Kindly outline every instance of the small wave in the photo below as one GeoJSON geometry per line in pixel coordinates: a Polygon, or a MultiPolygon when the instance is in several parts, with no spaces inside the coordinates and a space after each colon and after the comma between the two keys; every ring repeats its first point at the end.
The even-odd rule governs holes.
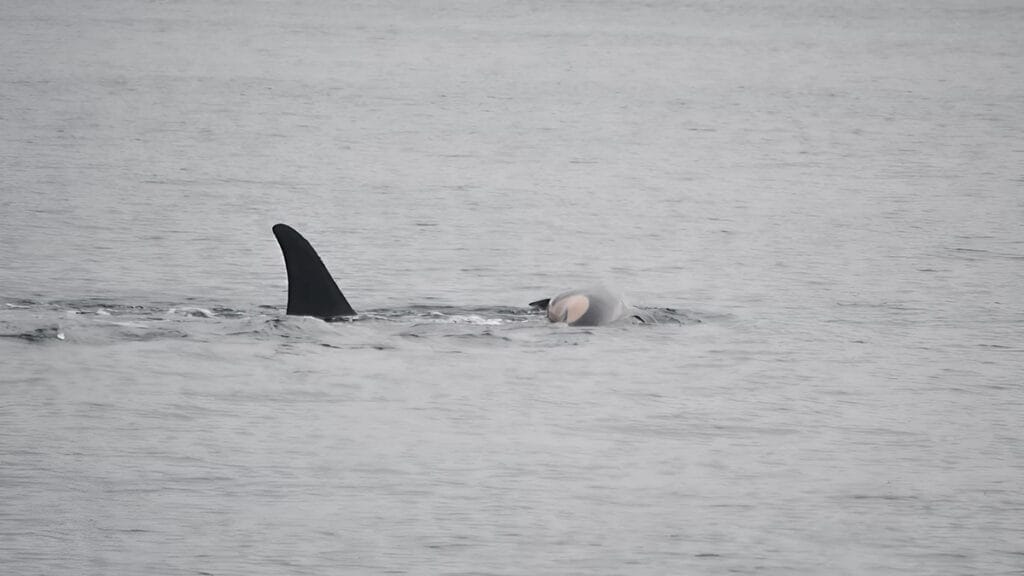
{"type": "Polygon", "coordinates": [[[490,326],[503,324],[505,322],[500,318],[486,318],[482,316],[472,314],[468,315],[449,315],[438,313],[426,320],[433,323],[448,324],[464,324],[490,326]]]}
{"type": "Polygon", "coordinates": [[[42,327],[27,331],[21,332],[0,334],[0,338],[20,339],[29,342],[43,342],[51,340],[65,340],[65,334],[58,325],[54,327],[42,327]]]}
{"type": "Polygon", "coordinates": [[[1024,254],[977,248],[959,247],[954,247],[950,249],[954,257],[966,260],[975,261],[987,258],[995,258],[1015,261],[1024,260],[1024,254]]]}
{"type": "Polygon", "coordinates": [[[523,322],[538,316],[534,311],[526,309],[514,309],[499,307],[495,308],[487,307],[461,308],[457,307],[415,305],[402,308],[371,310],[352,318],[356,321],[363,320],[393,321],[400,322],[413,322],[421,324],[459,324],[489,326],[494,326],[517,322],[523,322]]]}
{"type": "MultiPolygon", "coordinates": [[[[526,307],[462,307],[426,305],[370,310],[355,316],[334,318],[326,322],[310,317],[287,316],[279,306],[254,306],[248,309],[197,305],[190,302],[161,302],[142,304],[115,303],[107,299],[85,299],[50,302],[33,302],[11,298],[0,309],[4,314],[0,329],[0,337],[32,342],[65,341],[76,345],[103,344],[115,342],[194,338],[202,340],[251,336],[255,338],[326,344],[343,348],[384,342],[395,333],[388,326],[397,327],[402,337],[478,339],[482,342],[503,342],[511,338],[525,344],[550,337],[564,338],[564,331],[551,328],[543,314],[526,307]]],[[[714,318],[712,314],[672,308],[641,308],[653,326],[698,324],[714,318]]],[[[641,321],[631,321],[632,325],[641,326],[641,321]]]]}
{"type": "Polygon", "coordinates": [[[727,315],[699,312],[691,310],[682,310],[674,308],[662,307],[664,308],[640,308],[640,310],[653,320],[652,324],[668,324],[685,325],[700,324],[708,320],[723,319],[728,317],[727,315]]]}
{"type": "Polygon", "coordinates": [[[172,307],[166,312],[170,315],[180,315],[190,317],[215,318],[217,315],[213,310],[197,307],[184,307],[176,308],[172,307]]]}

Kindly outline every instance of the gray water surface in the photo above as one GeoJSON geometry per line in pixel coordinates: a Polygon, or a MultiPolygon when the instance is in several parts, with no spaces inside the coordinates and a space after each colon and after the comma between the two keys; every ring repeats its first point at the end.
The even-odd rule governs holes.
{"type": "Polygon", "coordinates": [[[7,1],[0,9],[0,563],[9,574],[1022,574],[1024,563],[1024,12],[1016,2],[590,2],[586,3],[110,2],[7,1]],[[270,226],[291,223],[315,245],[360,316],[338,324],[284,316],[287,277],[270,226]],[[580,329],[549,324],[525,303],[593,283],[612,286],[663,321],[580,329]]]}

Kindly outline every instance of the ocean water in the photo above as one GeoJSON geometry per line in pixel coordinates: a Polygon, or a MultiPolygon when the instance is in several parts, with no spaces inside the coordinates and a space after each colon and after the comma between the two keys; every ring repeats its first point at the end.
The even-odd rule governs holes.
{"type": "Polygon", "coordinates": [[[294,1],[63,2],[7,0],[0,8],[0,560],[4,574],[1024,574],[1024,18],[1019,2],[908,1],[439,3],[294,1]],[[311,239],[360,316],[344,323],[286,316],[285,268],[270,227],[286,221],[311,239]],[[610,285],[661,321],[583,329],[549,324],[525,304],[572,287],[610,285]]]}

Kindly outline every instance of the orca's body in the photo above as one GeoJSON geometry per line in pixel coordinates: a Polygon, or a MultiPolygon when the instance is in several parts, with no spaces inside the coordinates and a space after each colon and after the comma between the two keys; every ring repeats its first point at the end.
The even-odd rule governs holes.
{"type": "Polygon", "coordinates": [[[531,307],[545,310],[549,321],[556,323],[563,322],[571,326],[597,326],[609,324],[628,318],[634,318],[643,322],[645,321],[639,312],[628,307],[619,296],[605,289],[572,290],[561,293],[550,299],[539,300],[530,304],[531,307]]]}
{"type": "MultiPolygon", "coordinates": [[[[281,248],[288,274],[288,301],[286,313],[290,315],[311,316],[327,320],[356,314],[315,250],[303,236],[286,224],[278,224],[273,227],[273,232],[281,248]]],[[[626,306],[619,297],[606,290],[569,290],[549,299],[539,300],[530,304],[533,308],[544,309],[550,322],[563,322],[573,326],[595,326],[612,323],[625,318],[635,318],[643,322],[647,321],[640,312],[626,306]]]]}

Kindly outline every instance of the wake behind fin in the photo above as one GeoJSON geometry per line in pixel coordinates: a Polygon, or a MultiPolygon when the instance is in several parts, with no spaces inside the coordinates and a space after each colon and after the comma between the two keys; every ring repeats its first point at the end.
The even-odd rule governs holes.
{"type": "Polygon", "coordinates": [[[288,279],[288,300],[286,313],[290,315],[311,316],[324,319],[342,316],[351,316],[356,314],[342,293],[328,270],[315,250],[303,236],[286,224],[276,224],[273,228],[273,232],[281,248],[285,261],[288,279]]]}

